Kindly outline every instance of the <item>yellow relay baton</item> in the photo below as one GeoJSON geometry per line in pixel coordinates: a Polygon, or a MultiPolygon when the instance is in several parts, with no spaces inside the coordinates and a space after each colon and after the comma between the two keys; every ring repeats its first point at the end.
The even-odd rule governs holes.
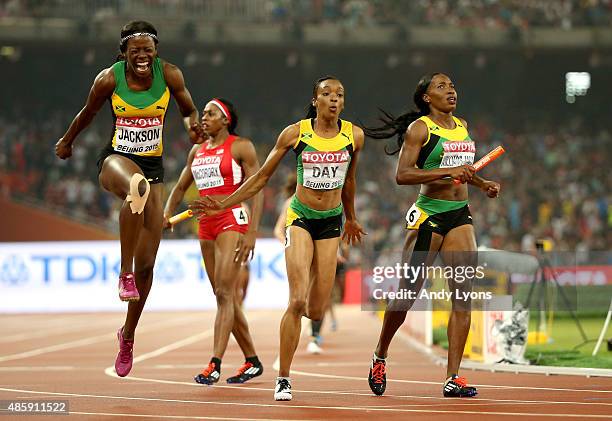
{"type": "Polygon", "coordinates": [[[185,211],[173,216],[168,219],[168,222],[173,225],[174,225],[185,220],[190,218],[194,216],[192,210],[189,209],[185,211]]]}

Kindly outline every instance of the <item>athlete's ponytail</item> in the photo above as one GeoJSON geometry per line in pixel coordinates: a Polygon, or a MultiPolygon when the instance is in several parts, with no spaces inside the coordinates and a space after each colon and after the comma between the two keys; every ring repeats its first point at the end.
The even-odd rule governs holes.
{"type": "Polygon", "coordinates": [[[378,118],[384,125],[377,127],[363,127],[364,133],[368,136],[375,139],[387,139],[397,134],[397,149],[389,152],[385,146],[385,152],[391,156],[399,152],[404,142],[404,135],[409,125],[417,119],[430,113],[429,104],[423,98],[434,76],[440,73],[432,73],[422,77],[418,83],[413,96],[414,103],[418,109],[407,112],[397,117],[379,108],[383,115],[378,118]]]}
{"type": "Polygon", "coordinates": [[[337,77],[329,75],[322,77],[315,81],[313,88],[313,92],[311,101],[305,109],[306,113],[306,119],[317,118],[317,113],[316,108],[313,103],[313,102],[317,97],[318,88],[320,83],[327,80],[339,80],[337,77]]]}

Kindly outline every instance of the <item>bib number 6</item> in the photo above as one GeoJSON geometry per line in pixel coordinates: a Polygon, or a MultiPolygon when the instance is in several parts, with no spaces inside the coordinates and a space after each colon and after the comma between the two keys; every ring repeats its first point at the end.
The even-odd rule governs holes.
{"type": "Polygon", "coordinates": [[[421,211],[417,208],[415,204],[413,204],[411,208],[408,211],[405,218],[409,227],[414,227],[415,225],[419,220],[421,216],[421,211]]]}

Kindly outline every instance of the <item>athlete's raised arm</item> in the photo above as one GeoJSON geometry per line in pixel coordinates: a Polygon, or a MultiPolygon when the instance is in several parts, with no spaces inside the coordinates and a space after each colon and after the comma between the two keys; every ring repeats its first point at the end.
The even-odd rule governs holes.
{"type": "Polygon", "coordinates": [[[294,124],[285,128],[279,136],[276,143],[261,168],[252,176],[243,183],[240,188],[231,195],[222,201],[216,200],[208,196],[195,200],[189,207],[198,215],[204,215],[216,211],[229,208],[250,198],[262,189],[266,184],[277,168],[285,154],[293,147],[299,134],[299,124],[294,124]]]}
{"type": "Polygon", "coordinates": [[[202,143],[205,138],[199,121],[199,117],[197,109],[194,104],[190,93],[186,87],[182,71],[176,66],[168,62],[164,62],[164,76],[169,89],[174,97],[183,118],[185,128],[188,132],[191,142],[195,144],[202,143]]]}
{"type": "Polygon", "coordinates": [[[55,144],[55,152],[58,157],[62,159],[68,159],[72,154],[73,142],[81,131],[87,127],[101,108],[108,98],[112,95],[115,88],[115,81],[114,74],[111,68],[106,68],[97,75],[93,83],[86,101],[85,105],[74,118],[67,131],[61,139],[55,144]]]}

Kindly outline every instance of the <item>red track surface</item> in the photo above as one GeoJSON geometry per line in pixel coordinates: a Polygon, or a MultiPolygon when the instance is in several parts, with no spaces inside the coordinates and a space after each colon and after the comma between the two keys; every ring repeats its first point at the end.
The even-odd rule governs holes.
{"type": "MultiPolygon", "coordinates": [[[[265,374],[244,385],[229,386],[223,380],[233,374],[243,360],[237,345],[232,341],[223,362],[222,381],[211,387],[195,384],[192,379],[210,359],[214,313],[145,313],[138,331],[135,346],[135,365],[129,377],[121,380],[111,372],[117,349],[115,333],[122,322],[122,314],[0,315],[0,400],[49,399],[69,401],[71,417],[53,416],[52,419],[172,419],[277,420],[384,419],[501,419],[612,418],[612,379],[568,376],[550,376],[463,371],[469,382],[479,387],[479,397],[471,399],[446,399],[441,397],[441,383],[445,376],[444,368],[437,366],[398,337],[392,345],[388,362],[388,387],[384,397],[376,397],[371,394],[366,379],[369,363],[380,326],[380,320],[369,313],[346,307],[338,310],[339,330],[333,333],[325,331],[324,354],[314,356],[305,353],[306,339],[302,339],[294,360],[292,378],[294,397],[292,402],[277,402],[273,400],[274,371],[272,365],[277,356],[280,312],[252,312],[248,314],[258,354],[265,365],[265,374]]],[[[19,421],[41,417],[19,416],[19,421]]]]}

